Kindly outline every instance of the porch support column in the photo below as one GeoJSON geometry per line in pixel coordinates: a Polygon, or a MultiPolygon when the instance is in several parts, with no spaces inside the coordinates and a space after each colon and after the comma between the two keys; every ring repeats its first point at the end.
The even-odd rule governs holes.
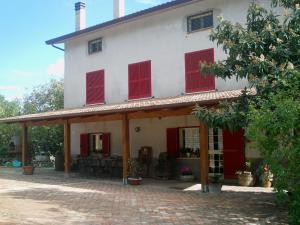
{"type": "Polygon", "coordinates": [[[28,128],[26,124],[22,124],[22,166],[26,166],[28,162],[28,128]]]}
{"type": "Polygon", "coordinates": [[[206,123],[200,122],[200,136],[199,134],[200,140],[200,168],[201,184],[202,192],[209,192],[209,187],[208,176],[209,172],[208,153],[208,127],[206,123]]]}
{"type": "Polygon", "coordinates": [[[64,169],[66,176],[68,176],[70,172],[71,161],[70,146],[70,123],[67,121],[65,121],[64,124],[64,169]]]}
{"type": "Polygon", "coordinates": [[[128,160],[130,156],[130,150],[129,152],[130,147],[129,132],[129,122],[127,114],[125,114],[123,115],[122,124],[122,140],[123,164],[123,184],[127,184],[128,172],[128,160]]]}

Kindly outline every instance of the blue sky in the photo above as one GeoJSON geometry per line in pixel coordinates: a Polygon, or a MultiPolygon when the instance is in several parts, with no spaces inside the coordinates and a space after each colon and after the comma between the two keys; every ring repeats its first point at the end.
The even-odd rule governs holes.
{"type": "MultiPolygon", "coordinates": [[[[74,31],[75,27],[74,10],[74,4],[77,0],[10,0],[8,1],[1,1],[1,7],[0,26],[1,30],[0,41],[0,94],[5,96],[8,99],[20,98],[25,94],[30,92],[33,87],[44,83],[52,79],[60,79],[63,75],[63,52],[45,44],[45,41],[74,31]]],[[[86,13],[87,27],[112,19],[113,9],[113,0],[82,0],[87,3],[86,13]]],[[[125,0],[125,15],[166,2],[169,0],[125,0]]]]}

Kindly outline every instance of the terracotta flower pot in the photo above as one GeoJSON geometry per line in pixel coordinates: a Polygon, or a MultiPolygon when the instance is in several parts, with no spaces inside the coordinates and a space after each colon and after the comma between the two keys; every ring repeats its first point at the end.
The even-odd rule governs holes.
{"type": "Polygon", "coordinates": [[[141,185],[142,178],[133,178],[129,177],[128,179],[128,183],[131,185],[141,185]]]}
{"type": "Polygon", "coordinates": [[[34,167],[32,166],[23,166],[23,174],[26,175],[33,175],[34,169],[34,167]]]}
{"type": "Polygon", "coordinates": [[[263,185],[265,188],[271,188],[272,184],[272,182],[268,180],[264,182],[263,185]]]}

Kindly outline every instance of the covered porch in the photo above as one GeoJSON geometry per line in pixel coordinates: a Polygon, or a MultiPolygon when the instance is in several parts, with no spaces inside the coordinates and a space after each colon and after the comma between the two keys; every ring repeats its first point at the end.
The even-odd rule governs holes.
{"type": "MultiPolygon", "coordinates": [[[[122,171],[123,183],[127,185],[128,171],[128,161],[131,156],[130,153],[137,150],[130,147],[137,141],[133,139],[132,129],[130,129],[130,125],[135,123],[138,120],[150,119],[175,118],[182,116],[191,116],[195,104],[215,107],[220,101],[234,99],[240,96],[242,90],[234,90],[232,91],[221,91],[201,93],[161,99],[149,99],[126,102],[119,104],[111,104],[91,106],[87,106],[82,108],[70,109],[42,113],[2,119],[0,121],[2,123],[19,123],[22,127],[22,161],[23,165],[28,165],[28,127],[33,126],[46,126],[56,124],[62,124],[64,127],[64,168],[65,176],[69,176],[71,169],[72,138],[71,129],[82,124],[119,121],[120,126],[114,126],[114,129],[119,129],[119,135],[122,160],[122,171]]],[[[202,192],[208,191],[209,177],[209,128],[205,123],[199,122],[194,126],[199,127],[198,134],[199,157],[195,157],[194,160],[198,165],[199,168],[197,176],[201,179],[202,192]]],[[[172,149],[172,143],[167,143],[167,148],[172,149]]],[[[151,140],[151,135],[147,137],[151,140]]]]}

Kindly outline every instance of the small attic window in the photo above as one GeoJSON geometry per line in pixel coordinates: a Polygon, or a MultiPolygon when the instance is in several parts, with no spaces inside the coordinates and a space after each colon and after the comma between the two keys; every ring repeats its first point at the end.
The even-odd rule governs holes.
{"type": "Polygon", "coordinates": [[[201,30],[214,27],[213,26],[213,11],[209,11],[207,12],[190,16],[187,19],[187,24],[188,28],[187,30],[188,32],[192,32],[201,30]]]}
{"type": "Polygon", "coordinates": [[[92,40],[88,42],[88,53],[89,55],[102,51],[102,38],[97,38],[99,39],[92,40]]]}

